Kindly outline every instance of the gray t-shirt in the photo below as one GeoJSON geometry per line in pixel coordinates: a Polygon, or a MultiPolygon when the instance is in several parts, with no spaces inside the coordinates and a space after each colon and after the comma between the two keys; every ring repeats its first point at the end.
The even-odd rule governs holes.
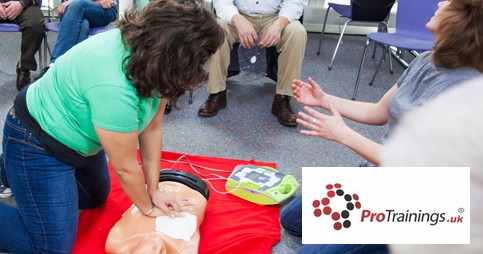
{"type": "MultiPolygon", "coordinates": [[[[467,67],[452,69],[436,66],[432,62],[432,51],[423,53],[415,59],[402,75],[397,82],[398,90],[389,102],[388,107],[388,115],[389,115],[385,139],[389,136],[393,129],[398,123],[407,113],[431,100],[435,97],[451,88],[455,87],[465,81],[479,77],[483,77],[483,73],[473,68],[467,67]]],[[[457,102],[447,102],[450,103],[459,103],[457,102]]]]}

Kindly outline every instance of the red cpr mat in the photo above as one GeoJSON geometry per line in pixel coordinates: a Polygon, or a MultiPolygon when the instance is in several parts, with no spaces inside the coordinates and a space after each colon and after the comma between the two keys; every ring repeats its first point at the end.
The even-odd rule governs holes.
{"type": "MultiPolygon", "coordinates": [[[[200,235],[199,254],[206,254],[256,253],[255,254],[271,253],[272,248],[280,239],[279,206],[262,206],[241,199],[229,194],[223,195],[215,192],[210,185],[210,198],[206,209],[204,221],[200,229],[200,235]]],[[[113,170],[109,164],[111,176],[111,191],[105,204],[95,209],[82,211],[80,216],[77,237],[73,252],[81,254],[88,253],[92,254],[103,253],[107,236],[110,230],[132,204],[123,191],[113,170]]],[[[192,164],[218,169],[233,170],[236,165],[243,164],[264,165],[276,168],[276,164],[259,162],[199,156],[185,155],[192,164]]],[[[176,160],[184,154],[163,151],[162,158],[166,160],[176,160]]],[[[173,168],[188,172],[203,178],[191,169],[189,165],[179,163],[173,168]]],[[[224,186],[226,181],[222,180],[210,181],[218,191],[225,191],[224,186]]],[[[204,169],[196,168],[201,174],[216,173],[227,178],[231,173],[212,172],[204,169]]],[[[161,169],[173,167],[173,162],[162,162],[161,169]]],[[[183,158],[180,162],[187,162],[183,158]]]]}

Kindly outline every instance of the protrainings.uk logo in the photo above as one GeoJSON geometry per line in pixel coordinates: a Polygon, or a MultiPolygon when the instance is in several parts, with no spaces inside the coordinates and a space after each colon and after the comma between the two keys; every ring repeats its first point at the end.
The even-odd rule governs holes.
{"type": "Polygon", "coordinates": [[[319,217],[323,215],[330,216],[334,222],[333,227],[336,230],[340,230],[343,228],[349,228],[351,225],[350,216],[350,212],[356,209],[360,209],[361,205],[358,195],[354,193],[350,194],[345,193],[340,183],[326,185],[327,192],[326,196],[319,200],[317,199],[312,202],[312,206],[314,207],[314,216],[319,217]],[[331,205],[331,203],[334,203],[334,198],[342,198],[346,202],[345,207],[342,211],[336,211],[331,205]]]}
{"type": "Polygon", "coordinates": [[[351,219],[356,222],[365,223],[427,223],[431,226],[435,226],[439,223],[464,223],[464,216],[460,215],[465,212],[465,208],[458,208],[457,211],[460,214],[453,216],[449,216],[444,212],[427,212],[420,210],[416,211],[412,211],[408,209],[404,211],[398,211],[394,209],[385,209],[378,212],[374,212],[369,209],[363,209],[360,213],[360,219],[358,219],[358,214],[353,212],[362,208],[359,195],[355,193],[350,194],[345,192],[340,183],[328,184],[325,187],[326,191],[326,195],[320,199],[316,199],[311,202],[314,209],[313,214],[315,217],[328,216],[334,221],[333,226],[334,230],[340,230],[343,228],[349,228],[352,224],[351,219]],[[351,218],[351,212],[353,213],[351,218]]]}

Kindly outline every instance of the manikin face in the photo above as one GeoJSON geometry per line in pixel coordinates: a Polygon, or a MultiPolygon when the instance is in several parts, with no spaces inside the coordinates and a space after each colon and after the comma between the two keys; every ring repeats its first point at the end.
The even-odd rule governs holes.
{"type": "Polygon", "coordinates": [[[438,35],[438,31],[441,23],[441,15],[450,3],[449,1],[443,1],[438,3],[438,9],[434,14],[434,15],[431,19],[426,25],[426,28],[432,32],[435,37],[439,36],[438,35]]]}

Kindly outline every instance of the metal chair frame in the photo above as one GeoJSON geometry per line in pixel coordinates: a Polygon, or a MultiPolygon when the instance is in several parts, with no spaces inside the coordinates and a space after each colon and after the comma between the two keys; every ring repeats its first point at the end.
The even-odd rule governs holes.
{"type": "MultiPolygon", "coordinates": [[[[343,17],[348,19],[344,24],[343,28],[340,34],[336,47],[334,51],[330,62],[328,66],[328,70],[332,69],[335,58],[341,43],[342,43],[342,39],[348,24],[352,22],[374,23],[378,23],[378,32],[388,32],[388,24],[387,24],[390,14],[390,8],[388,8],[384,20],[364,20],[352,19],[352,17],[348,17],[344,15],[340,15],[339,18],[343,17]]],[[[321,48],[323,39],[325,34],[325,30],[329,13],[331,8],[338,13],[340,13],[332,7],[334,6],[341,6],[343,5],[329,4],[325,16],[323,26],[319,40],[317,55],[320,55],[321,48]]],[[[355,4],[361,5],[360,1],[351,0],[350,8],[352,8],[352,5],[355,4]]],[[[392,7],[392,6],[396,0],[395,0],[387,6],[383,6],[384,8],[388,7],[392,7]]],[[[376,48],[374,47],[373,58],[375,54],[376,48]]],[[[340,22],[338,22],[339,26],[340,31],[340,22]]],[[[392,72],[392,64],[390,61],[391,67],[392,72]]],[[[347,8],[348,6],[344,6],[347,8]]]]}
{"type": "MultiPolygon", "coordinates": [[[[363,66],[367,48],[371,40],[388,48],[389,57],[393,56],[405,67],[409,66],[402,58],[405,50],[416,56],[422,51],[432,50],[433,39],[431,34],[425,27],[426,23],[433,14],[437,7],[438,0],[426,0],[422,2],[417,0],[398,0],[398,15],[396,18],[396,32],[388,34],[374,33],[368,34],[360,64],[351,100],[355,100],[360,80],[360,76],[363,66]],[[410,39],[411,44],[398,43],[402,45],[393,45],[387,38],[391,36],[399,39],[410,39]],[[418,17],[418,19],[413,19],[404,12],[412,13],[418,17]],[[376,39],[377,35],[387,37],[384,39],[376,39]],[[414,34],[408,33],[407,30],[411,30],[414,34]],[[411,27],[407,27],[406,23],[410,23],[411,27]],[[398,46],[399,48],[393,49],[391,48],[398,46]],[[425,6],[421,6],[424,2],[425,6]],[[425,20],[417,20],[423,18],[425,20]]],[[[385,57],[387,51],[384,51],[377,68],[368,85],[372,85],[376,76],[385,57]]]]}

